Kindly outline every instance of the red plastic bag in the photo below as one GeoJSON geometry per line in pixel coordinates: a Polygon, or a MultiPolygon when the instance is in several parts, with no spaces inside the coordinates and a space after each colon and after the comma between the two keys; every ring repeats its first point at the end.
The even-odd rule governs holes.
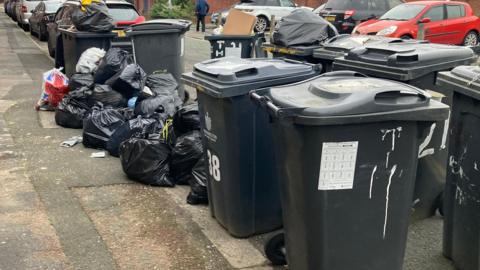
{"type": "Polygon", "coordinates": [[[58,69],[53,69],[48,71],[43,74],[43,91],[40,99],[37,103],[36,110],[45,109],[45,107],[53,109],[53,108],[57,107],[59,102],[63,99],[64,95],[68,93],[69,90],[68,85],[68,78],[58,69]]]}

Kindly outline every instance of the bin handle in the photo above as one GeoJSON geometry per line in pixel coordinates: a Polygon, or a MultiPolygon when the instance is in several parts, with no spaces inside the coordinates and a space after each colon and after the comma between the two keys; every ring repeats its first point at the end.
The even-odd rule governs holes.
{"type": "Polygon", "coordinates": [[[270,115],[279,118],[286,118],[295,116],[297,112],[301,111],[305,109],[304,107],[286,108],[282,108],[278,107],[271,101],[269,97],[258,94],[258,92],[263,92],[267,90],[268,89],[262,89],[264,90],[260,90],[253,92],[249,93],[252,100],[262,107],[266,107],[267,110],[270,115]]]}
{"type": "Polygon", "coordinates": [[[309,65],[312,66],[313,70],[316,71],[321,71],[323,67],[322,64],[314,64],[306,62],[304,62],[296,60],[285,58],[277,58],[275,59],[280,59],[288,63],[297,64],[309,65]]]}
{"type": "Polygon", "coordinates": [[[350,71],[346,70],[348,71],[336,71],[325,73],[319,76],[320,77],[333,77],[348,76],[359,77],[368,78],[368,76],[362,73],[354,71],[350,71]]]}

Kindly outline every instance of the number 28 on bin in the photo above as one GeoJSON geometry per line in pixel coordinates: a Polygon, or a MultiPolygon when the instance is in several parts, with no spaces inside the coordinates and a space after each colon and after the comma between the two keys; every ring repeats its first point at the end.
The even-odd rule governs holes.
{"type": "Polygon", "coordinates": [[[215,155],[210,152],[210,150],[207,150],[208,162],[209,170],[209,174],[215,179],[213,180],[219,181],[221,180],[220,167],[220,162],[218,156],[215,155]]]}

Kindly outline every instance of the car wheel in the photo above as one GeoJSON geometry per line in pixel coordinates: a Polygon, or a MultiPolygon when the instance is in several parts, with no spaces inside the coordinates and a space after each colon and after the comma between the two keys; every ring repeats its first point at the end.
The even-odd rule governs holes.
{"type": "Polygon", "coordinates": [[[269,22],[267,18],[263,16],[258,16],[257,19],[257,21],[254,28],[256,32],[263,33],[261,32],[265,32],[265,31],[268,27],[269,22]]]}
{"type": "Polygon", "coordinates": [[[400,37],[401,39],[408,40],[412,39],[412,37],[408,35],[404,35],[400,37]]]}
{"type": "Polygon", "coordinates": [[[463,43],[464,46],[474,46],[478,45],[479,38],[478,34],[474,31],[470,31],[465,37],[463,43]]]}
{"type": "Polygon", "coordinates": [[[29,24],[24,24],[23,23],[22,28],[25,32],[29,31],[29,27],[30,29],[29,24]]]}
{"type": "Polygon", "coordinates": [[[31,36],[35,36],[35,32],[34,34],[33,30],[31,26],[29,30],[31,36]]]}

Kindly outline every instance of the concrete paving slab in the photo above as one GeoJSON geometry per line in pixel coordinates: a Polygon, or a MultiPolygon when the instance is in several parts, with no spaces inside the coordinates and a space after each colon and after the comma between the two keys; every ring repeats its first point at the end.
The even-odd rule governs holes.
{"type": "Polygon", "coordinates": [[[129,185],[112,185],[94,188],[73,188],[75,193],[117,262],[119,269],[229,269],[228,264],[213,246],[198,230],[187,217],[182,209],[178,207],[177,203],[168,196],[163,188],[152,187],[136,184],[129,185]]]}
{"type": "Polygon", "coordinates": [[[264,266],[268,263],[263,254],[250,243],[248,239],[236,239],[229,235],[227,231],[218,224],[212,217],[207,206],[194,206],[184,203],[189,191],[189,188],[181,187],[166,190],[181,208],[185,209],[195,223],[196,223],[200,226],[201,230],[233,267],[239,269],[264,266]]]}

